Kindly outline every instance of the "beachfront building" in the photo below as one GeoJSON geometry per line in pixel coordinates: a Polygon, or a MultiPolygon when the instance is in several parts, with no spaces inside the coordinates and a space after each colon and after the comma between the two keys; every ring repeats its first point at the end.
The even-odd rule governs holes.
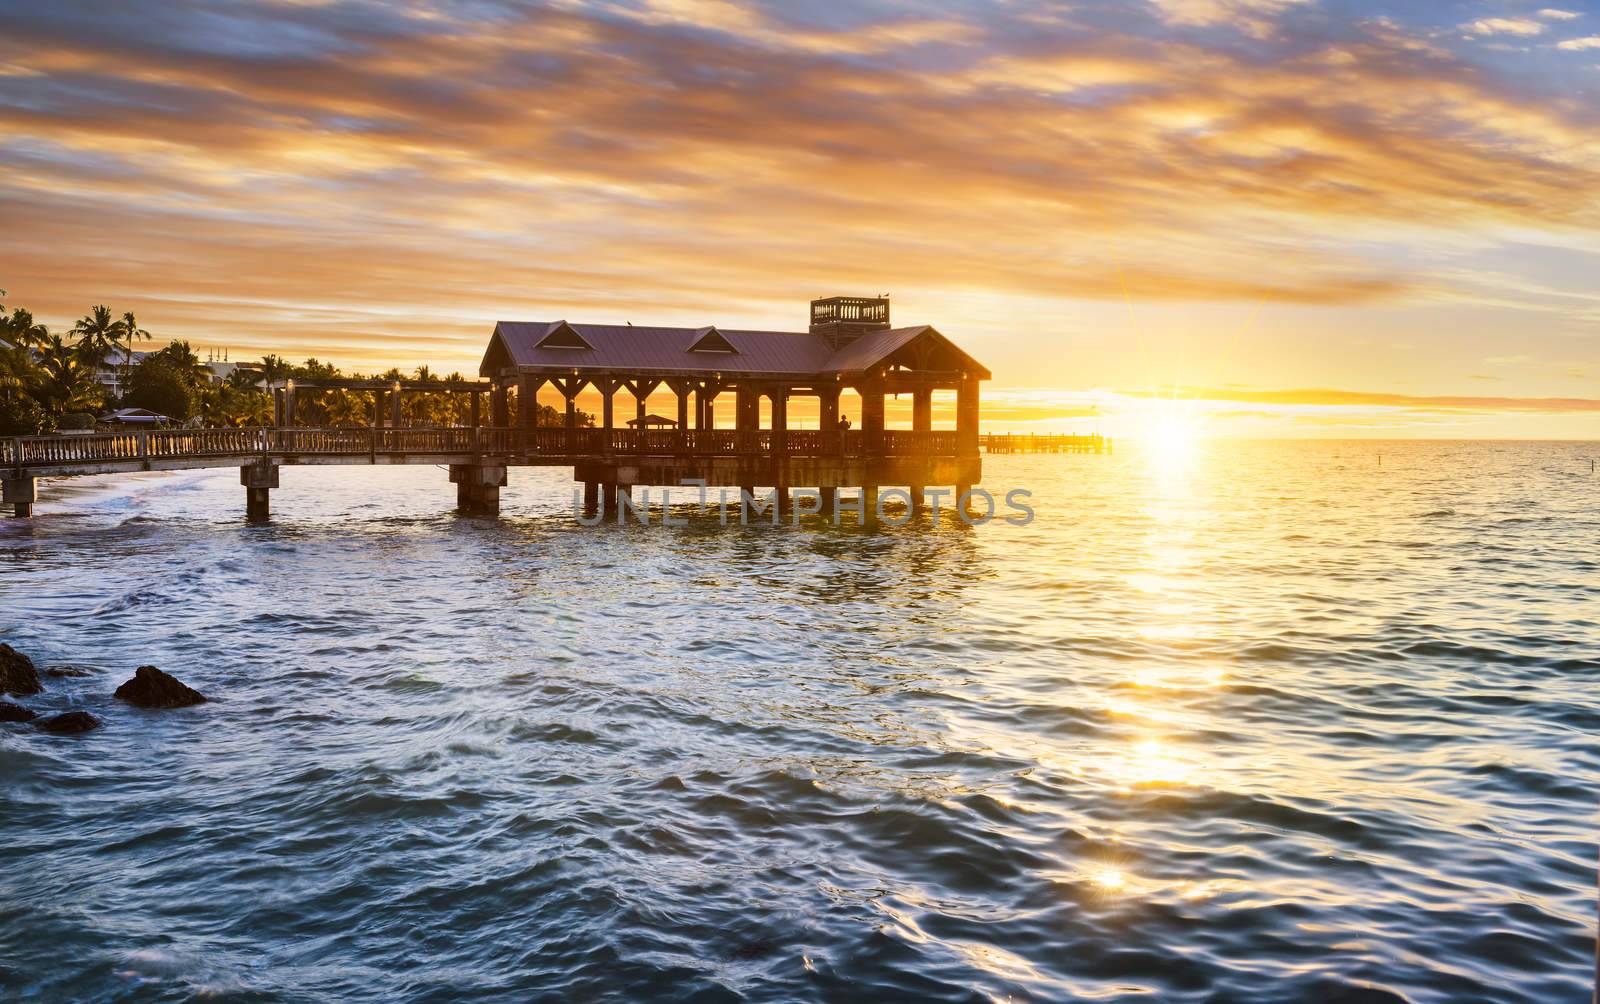
{"type": "Polygon", "coordinates": [[[838,486],[859,486],[875,494],[879,486],[908,486],[918,506],[928,485],[970,486],[979,479],[979,383],[991,376],[986,368],[931,325],[892,326],[888,298],[833,297],[811,301],[808,327],[795,331],[504,321],[495,326],[479,371],[491,386],[491,425],[510,425],[510,399],[532,402],[549,386],[564,404],[566,428],[538,428],[534,408],[518,408],[517,439],[524,462],[572,463],[591,500],[639,484],[677,485],[691,479],[715,486],[778,487],[781,507],[790,487],[820,487],[825,511],[832,508],[838,486]],[[908,395],[912,402],[910,430],[886,429],[884,404],[888,395],[908,395]],[[957,405],[954,430],[933,429],[933,394],[952,391],[957,405]],[[676,397],[676,419],[652,421],[645,402],[662,388],[676,397]],[[576,401],[588,389],[601,397],[596,429],[580,428],[576,401]],[[791,402],[815,398],[818,429],[791,428],[791,402]],[[840,398],[847,390],[859,395],[859,423],[841,423],[840,398]],[[715,402],[732,397],[732,425],[715,427],[715,402]],[[618,423],[617,401],[634,405],[634,415],[618,423]]]}

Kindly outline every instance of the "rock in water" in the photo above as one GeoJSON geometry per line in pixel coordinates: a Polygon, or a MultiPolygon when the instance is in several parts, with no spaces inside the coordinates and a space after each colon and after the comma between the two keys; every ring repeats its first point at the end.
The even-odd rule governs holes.
{"type": "Polygon", "coordinates": [[[118,687],[113,696],[137,706],[147,708],[172,708],[188,706],[205,702],[207,698],[163,671],[153,666],[141,666],[136,671],[135,677],[118,687]]]}
{"type": "Polygon", "coordinates": [[[42,688],[36,668],[30,659],[7,644],[0,643],[0,693],[7,693],[19,696],[26,696],[39,693],[42,688]]]}
{"type": "Polygon", "coordinates": [[[82,711],[71,711],[38,721],[38,727],[46,731],[63,734],[72,734],[90,731],[100,726],[100,720],[88,712],[82,711]]]}
{"type": "Polygon", "coordinates": [[[19,705],[6,701],[0,700],[0,722],[26,722],[32,720],[38,716],[32,711],[19,705]]]}

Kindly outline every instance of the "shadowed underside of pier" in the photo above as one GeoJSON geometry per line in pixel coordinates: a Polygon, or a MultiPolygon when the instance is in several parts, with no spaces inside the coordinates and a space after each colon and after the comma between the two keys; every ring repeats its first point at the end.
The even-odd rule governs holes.
{"type": "Polygon", "coordinates": [[[463,510],[490,513],[498,511],[498,491],[510,466],[567,466],[595,493],[646,485],[677,485],[688,481],[728,487],[853,487],[952,485],[961,488],[977,483],[982,466],[976,452],[962,450],[953,431],[852,430],[507,428],[269,428],[121,432],[81,436],[24,437],[0,440],[0,477],[4,482],[4,499],[19,517],[32,514],[37,478],[239,466],[251,517],[267,515],[267,492],[276,487],[281,466],[430,464],[448,466],[463,510]]]}

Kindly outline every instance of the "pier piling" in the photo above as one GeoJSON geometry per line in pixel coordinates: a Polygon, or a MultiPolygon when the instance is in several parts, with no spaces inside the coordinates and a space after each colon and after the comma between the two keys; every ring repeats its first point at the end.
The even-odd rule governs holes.
{"type": "MultiPolygon", "coordinates": [[[[449,469],[450,482],[457,484],[458,510],[467,515],[498,515],[500,488],[507,484],[507,468],[503,465],[479,464],[450,464],[449,469]]],[[[586,502],[589,487],[586,482],[586,502]]]]}
{"type": "Polygon", "coordinates": [[[33,506],[36,500],[36,478],[25,475],[7,479],[0,483],[4,487],[0,492],[0,499],[13,507],[13,515],[17,518],[26,518],[31,516],[33,506]]]}
{"type": "Polygon", "coordinates": [[[279,466],[269,462],[260,462],[241,466],[240,471],[240,482],[246,489],[246,518],[250,521],[266,521],[270,515],[270,490],[279,487],[279,466]]]}

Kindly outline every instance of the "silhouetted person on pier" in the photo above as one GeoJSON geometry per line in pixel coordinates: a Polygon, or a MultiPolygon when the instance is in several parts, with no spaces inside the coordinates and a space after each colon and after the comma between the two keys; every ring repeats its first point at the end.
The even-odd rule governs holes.
{"type": "Polygon", "coordinates": [[[841,431],[849,430],[851,427],[851,423],[849,417],[841,417],[838,422],[837,427],[841,431]]]}

